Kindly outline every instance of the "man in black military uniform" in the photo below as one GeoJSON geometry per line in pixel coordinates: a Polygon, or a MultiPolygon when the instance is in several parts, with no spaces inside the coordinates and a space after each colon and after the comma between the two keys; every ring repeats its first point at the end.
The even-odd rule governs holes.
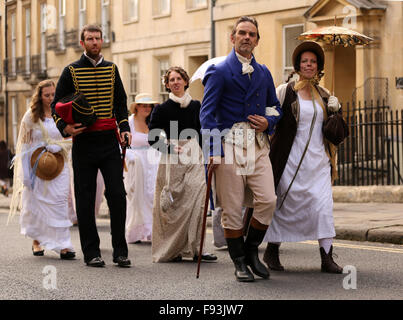
{"type": "Polygon", "coordinates": [[[128,122],[127,97],[116,65],[111,62],[105,61],[101,53],[102,43],[102,31],[98,26],[88,25],[82,29],[80,43],[85,51],[79,60],[65,67],[58,82],[54,100],[52,104],[52,111],[57,127],[64,137],[73,136],[72,159],[73,164],[76,207],[81,245],[85,262],[88,266],[101,267],[105,265],[99,248],[100,242],[96,226],[95,215],[96,178],[99,169],[102,173],[105,183],[105,193],[110,213],[113,254],[113,262],[122,267],[129,267],[131,263],[128,258],[128,249],[125,237],[126,203],[126,194],[123,181],[123,165],[120,153],[119,143],[123,146],[130,145],[131,139],[130,128],[128,122]],[[60,99],[81,91],[95,111],[97,118],[96,122],[89,127],[82,127],[81,123],[67,124],[57,113],[55,108],[56,104],[60,99]]]}

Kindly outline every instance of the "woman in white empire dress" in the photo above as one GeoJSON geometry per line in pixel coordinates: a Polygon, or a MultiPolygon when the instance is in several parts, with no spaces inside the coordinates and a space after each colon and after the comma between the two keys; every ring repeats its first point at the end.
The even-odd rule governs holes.
{"type": "Polygon", "coordinates": [[[272,138],[270,157],[272,162],[277,198],[277,205],[272,222],[266,233],[265,239],[268,243],[263,259],[271,270],[284,271],[279,259],[279,247],[282,242],[295,242],[309,240],[318,240],[321,259],[321,271],[331,273],[342,273],[342,268],[335,263],[332,256],[333,248],[332,243],[336,234],[334,226],[333,213],[332,183],[337,176],[336,163],[336,147],[324,138],[322,131],[322,126],[329,113],[341,112],[339,103],[337,98],[330,95],[329,91],[318,85],[324,66],[324,54],[322,48],[315,42],[302,42],[294,51],[292,58],[295,72],[299,73],[299,81],[285,84],[279,86],[276,91],[283,110],[283,117],[277,125],[275,133],[272,138]]]}
{"type": "Polygon", "coordinates": [[[135,101],[130,107],[131,116],[129,118],[129,122],[132,138],[131,148],[126,150],[126,162],[127,170],[124,181],[127,195],[126,234],[126,239],[128,243],[139,243],[142,241],[151,241],[153,217],[153,206],[155,186],[157,173],[160,157],[160,152],[149,146],[148,139],[148,124],[151,112],[156,101],[152,100],[150,95],[146,93],[136,95],[135,101]]]}
{"type": "MultiPolygon", "coordinates": [[[[20,222],[22,234],[32,239],[32,251],[34,256],[43,256],[45,250],[52,250],[59,254],[61,259],[69,260],[75,258],[75,253],[71,241],[69,228],[72,224],[69,218],[68,200],[70,185],[70,176],[68,164],[68,154],[71,147],[71,141],[63,139],[52,118],[50,105],[54,97],[55,89],[54,83],[48,79],[39,83],[32,98],[31,107],[24,115],[21,124],[16,149],[16,156],[14,162],[14,188],[10,208],[9,221],[16,213],[17,209],[21,210],[20,222]],[[40,147],[53,154],[60,154],[59,158],[63,159],[63,165],[60,173],[51,180],[43,179],[36,175],[35,166],[32,167],[32,154],[40,147]]],[[[43,152],[38,158],[47,154],[43,152]]]]}

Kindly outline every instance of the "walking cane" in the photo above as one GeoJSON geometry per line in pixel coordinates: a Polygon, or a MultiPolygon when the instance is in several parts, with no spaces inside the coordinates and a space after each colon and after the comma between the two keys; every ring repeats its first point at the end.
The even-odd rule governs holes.
{"type": "Polygon", "coordinates": [[[197,274],[196,278],[199,278],[200,265],[202,257],[203,247],[205,234],[207,215],[208,205],[211,186],[212,175],[214,170],[211,166],[208,170],[208,175],[206,193],[204,209],[203,216],[202,230],[201,237],[200,248],[198,256],[197,274]]]}

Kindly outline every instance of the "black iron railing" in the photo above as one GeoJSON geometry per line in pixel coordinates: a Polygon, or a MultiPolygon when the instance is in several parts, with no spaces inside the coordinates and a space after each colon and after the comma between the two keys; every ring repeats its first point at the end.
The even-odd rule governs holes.
{"type": "Polygon", "coordinates": [[[345,119],[350,129],[350,136],[338,147],[338,164],[339,178],[334,185],[350,185],[354,186],[365,185],[403,185],[403,110],[393,110],[383,102],[372,102],[361,104],[361,103],[349,105],[348,103],[343,107],[345,119]]]}

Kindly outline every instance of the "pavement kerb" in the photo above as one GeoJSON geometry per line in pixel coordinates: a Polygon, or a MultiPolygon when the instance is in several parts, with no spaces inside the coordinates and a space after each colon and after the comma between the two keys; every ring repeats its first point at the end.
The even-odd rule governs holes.
{"type": "Polygon", "coordinates": [[[398,226],[386,226],[377,228],[363,229],[346,228],[342,228],[335,227],[336,233],[336,239],[345,240],[355,241],[359,241],[363,242],[366,241],[370,242],[387,243],[403,245],[403,225],[398,226]]]}
{"type": "MultiPolygon", "coordinates": [[[[360,186],[356,187],[350,186],[333,186],[333,196],[334,202],[340,205],[344,203],[403,203],[403,186],[360,186]]],[[[364,241],[390,243],[403,245],[403,224],[395,219],[395,223],[385,223],[385,225],[375,226],[367,226],[351,224],[347,226],[344,222],[342,225],[335,224],[336,234],[336,239],[350,240],[355,241],[364,241]]],[[[101,204],[101,209],[98,218],[105,219],[109,218],[108,208],[105,201],[101,204]]],[[[0,209],[9,209],[9,205],[11,198],[11,193],[8,198],[0,195],[0,209]]],[[[207,219],[207,227],[212,227],[212,219],[210,215],[207,219]]]]}
{"type": "Polygon", "coordinates": [[[403,186],[334,186],[332,190],[333,192],[333,198],[334,202],[350,202],[357,203],[376,202],[399,203],[403,203],[403,186]]]}

